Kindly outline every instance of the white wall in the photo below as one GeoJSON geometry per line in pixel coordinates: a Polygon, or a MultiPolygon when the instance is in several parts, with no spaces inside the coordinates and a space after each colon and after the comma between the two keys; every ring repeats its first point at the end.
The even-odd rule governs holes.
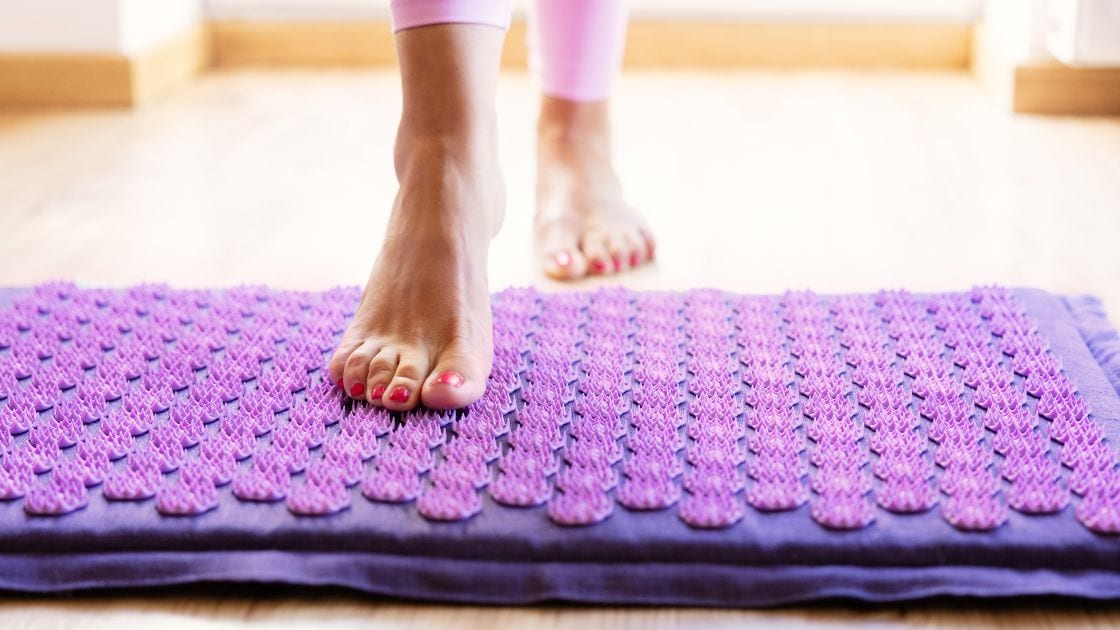
{"type": "Polygon", "coordinates": [[[201,19],[202,11],[200,0],[117,0],[120,4],[120,27],[121,31],[120,44],[121,52],[130,53],[141,51],[185,31],[201,19]]]}
{"type": "Polygon", "coordinates": [[[1012,63],[1024,63],[1056,60],[1071,65],[1094,66],[1120,66],[1120,0],[986,0],[984,8],[984,29],[985,39],[1002,59],[1012,63]]]}
{"type": "Polygon", "coordinates": [[[118,0],[0,0],[0,51],[11,52],[117,52],[119,45],[118,0]]]}
{"type": "Polygon", "coordinates": [[[189,28],[197,22],[201,13],[200,0],[0,0],[0,52],[31,53],[107,53],[130,54],[143,50],[189,28]]]}
{"type": "Polygon", "coordinates": [[[1120,0],[1050,0],[1048,17],[1049,25],[1046,41],[1047,50],[1062,62],[1072,65],[1093,66],[1120,66],[1120,0]]]}
{"type": "Polygon", "coordinates": [[[998,53],[1001,58],[1014,63],[1045,60],[1052,58],[1046,47],[1048,0],[986,0],[983,17],[986,40],[998,53]]]}

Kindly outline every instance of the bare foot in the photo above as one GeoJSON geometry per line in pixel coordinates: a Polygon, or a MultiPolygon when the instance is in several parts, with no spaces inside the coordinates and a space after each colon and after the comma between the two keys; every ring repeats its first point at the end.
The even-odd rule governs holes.
{"type": "Polygon", "coordinates": [[[456,146],[445,139],[398,142],[397,158],[400,187],[382,249],[368,280],[359,307],[329,365],[330,376],[353,398],[366,398],[370,403],[398,411],[411,409],[421,402],[431,408],[446,409],[463,407],[482,397],[493,357],[491,317],[487,279],[487,249],[503,218],[504,202],[501,178],[492,146],[456,146]]]}
{"type": "Polygon", "coordinates": [[[535,222],[535,239],[545,272],[556,279],[572,279],[595,274],[615,273],[653,260],[654,242],[639,213],[624,200],[620,183],[612,165],[607,103],[581,103],[543,97],[538,133],[537,212],[535,222]]]}
{"type": "Polygon", "coordinates": [[[503,218],[504,196],[496,149],[496,118],[493,103],[504,31],[482,24],[440,24],[403,30],[395,34],[403,89],[402,117],[395,147],[395,165],[400,186],[382,247],[355,314],[329,364],[329,374],[348,395],[397,411],[412,409],[422,402],[429,407],[443,409],[464,407],[482,397],[493,359],[491,314],[487,282],[487,249],[503,218]]]}

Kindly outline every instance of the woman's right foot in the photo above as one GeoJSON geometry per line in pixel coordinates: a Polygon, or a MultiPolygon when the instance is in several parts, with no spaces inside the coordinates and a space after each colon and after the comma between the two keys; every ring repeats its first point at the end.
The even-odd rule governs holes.
{"type": "Polygon", "coordinates": [[[491,315],[487,282],[487,250],[503,219],[504,201],[501,178],[492,142],[477,143],[438,139],[398,140],[398,173],[400,186],[382,248],[370,275],[359,306],[328,366],[331,378],[352,397],[399,411],[411,409],[421,403],[433,409],[462,408],[482,397],[493,357],[491,315]]]}

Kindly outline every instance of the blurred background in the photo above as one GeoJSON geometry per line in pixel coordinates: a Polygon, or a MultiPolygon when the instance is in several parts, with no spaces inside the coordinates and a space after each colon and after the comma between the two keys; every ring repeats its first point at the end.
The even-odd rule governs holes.
{"type": "MultiPolygon", "coordinates": [[[[743,292],[874,290],[884,286],[943,291],[992,282],[1100,294],[1115,315],[1120,304],[1120,1],[1100,0],[633,0],[625,69],[612,99],[618,166],[630,200],[644,212],[659,242],[658,265],[604,281],[653,290],[711,286],[743,292]]],[[[191,286],[254,283],[303,288],[362,283],[375,256],[396,184],[390,159],[400,94],[386,0],[0,0],[0,285],[22,285],[60,277],[94,285],[162,281],[191,286]]],[[[491,287],[534,284],[551,290],[590,287],[549,282],[540,273],[531,243],[536,90],[525,69],[524,5],[507,38],[499,102],[501,155],[509,189],[507,222],[491,251],[491,287]]]]}

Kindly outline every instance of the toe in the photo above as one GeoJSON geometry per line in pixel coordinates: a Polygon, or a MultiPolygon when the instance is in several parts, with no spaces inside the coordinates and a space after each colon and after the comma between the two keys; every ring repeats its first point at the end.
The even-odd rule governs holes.
{"type": "Polygon", "coordinates": [[[630,268],[635,268],[647,262],[647,248],[643,237],[640,232],[635,231],[627,234],[625,239],[626,259],[630,268]]]}
{"type": "Polygon", "coordinates": [[[484,393],[490,367],[481,359],[486,356],[483,349],[457,347],[444,352],[423,387],[422,396],[423,403],[429,407],[439,409],[455,409],[464,407],[478,400],[484,393]]]}
{"type": "Polygon", "coordinates": [[[332,356],[328,364],[327,373],[329,380],[341,389],[343,386],[343,380],[346,364],[351,354],[363,343],[360,341],[348,341],[344,338],[332,356]]]}
{"type": "Polygon", "coordinates": [[[645,251],[645,258],[648,262],[654,260],[655,256],[655,250],[656,242],[652,234],[647,229],[642,229],[640,232],[644,245],[645,251]]]}
{"type": "Polygon", "coordinates": [[[577,228],[562,221],[554,221],[547,223],[539,224],[537,230],[537,246],[541,255],[542,267],[546,274],[552,278],[564,280],[582,277],[587,274],[587,262],[579,248],[579,237],[577,228]]]}
{"type": "Polygon", "coordinates": [[[389,384],[382,400],[385,407],[391,410],[398,411],[410,410],[416,407],[420,400],[421,385],[428,376],[430,365],[427,352],[418,348],[402,352],[394,375],[389,384]]]}
{"type": "Polygon", "coordinates": [[[619,232],[611,235],[608,239],[607,246],[613,271],[620,272],[636,265],[635,264],[631,255],[633,250],[627,234],[623,232],[619,232]]]}
{"type": "Polygon", "coordinates": [[[584,277],[588,272],[588,262],[574,243],[569,247],[551,250],[545,254],[541,264],[546,274],[555,279],[564,280],[584,277]]]}
{"type": "Polygon", "coordinates": [[[367,399],[371,404],[382,405],[384,396],[399,364],[399,353],[395,348],[387,347],[381,349],[370,362],[366,386],[367,394],[367,399]]]}
{"type": "Polygon", "coordinates": [[[359,346],[350,354],[345,363],[342,378],[342,389],[353,398],[364,398],[370,363],[379,350],[378,345],[371,340],[367,340],[359,346]]]}
{"type": "Polygon", "coordinates": [[[582,243],[581,249],[584,257],[587,261],[589,274],[594,275],[600,275],[613,272],[614,268],[614,264],[611,259],[606,240],[604,237],[592,234],[584,238],[582,243]]]}

